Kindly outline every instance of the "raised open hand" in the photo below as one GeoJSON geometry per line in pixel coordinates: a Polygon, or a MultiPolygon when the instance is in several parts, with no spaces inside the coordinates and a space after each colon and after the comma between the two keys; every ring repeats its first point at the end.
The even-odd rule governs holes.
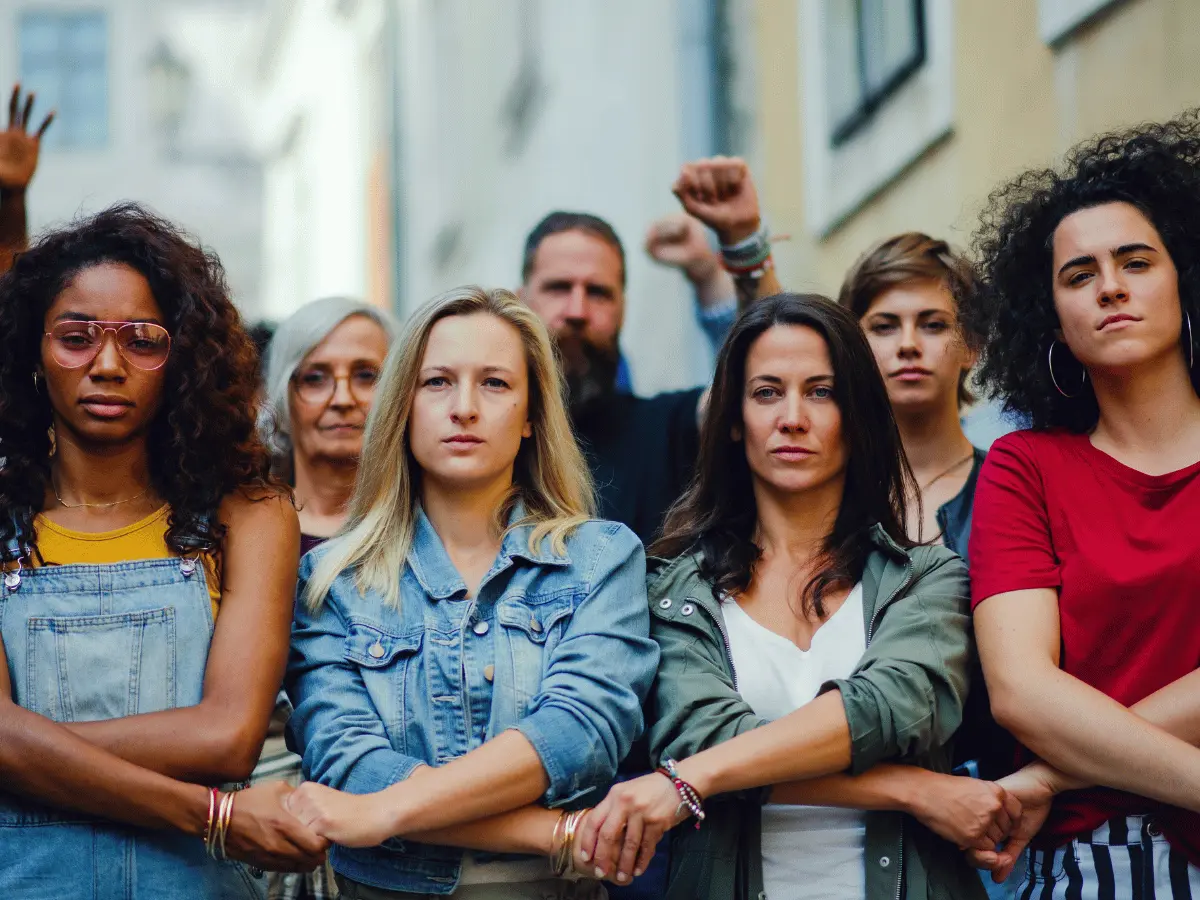
{"type": "Polygon", "coordinates": [[[35,94],[29,93],[22,105],[20,84],[14,86],[9,103],[9,119],[7,128],[0,131],[0,190],[11,191],[22,191],[28,186],[37,168],[41,139],[54,119],[54,111],[47,114],[35,132],[29,131],[35,98],[35,94]]]}

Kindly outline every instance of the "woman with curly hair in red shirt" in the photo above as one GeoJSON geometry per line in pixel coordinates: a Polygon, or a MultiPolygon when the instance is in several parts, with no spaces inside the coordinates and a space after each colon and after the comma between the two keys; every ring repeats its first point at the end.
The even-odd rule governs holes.
{"type": "Polygon", "coordinates": [[[980,475],[970,547],[975,630],[995,717],[1025,746],[1026,767],[1001,782],[1024,802],[1024,820],[1002,852],[977,856],[1001,879],[1031,838],[1030,868],[1021,898],[1100,897],[1188,898],[1200,892],[1200,663],[1200,406],[1195,328],[1200,322],[1200,117],[1193,112],[1174,121],[1097,138],[1074,149],[1060,169],[1027,172],[993,194],[976,241],[984,288],[964,305],[963,318],[982,348],[981,380],[1033,426],[995,442],[980,475]]]}

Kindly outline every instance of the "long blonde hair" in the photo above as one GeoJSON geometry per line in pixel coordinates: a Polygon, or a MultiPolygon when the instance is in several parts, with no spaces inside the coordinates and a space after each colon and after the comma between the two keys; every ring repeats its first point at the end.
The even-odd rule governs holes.
{"type": "Polygon", "coordinates": [[[510,499],[497,510],[498,528],[503,526],[515,500],[522,500],[526,514],[513,527],[533,525],[529,543],[532,553],[548,538],[555,553],[565,553],[565,541],[573,529],[594,515],[594,498],[589,471],[571,430],[563,399],[563,380],[548,333],[539,318],[510,291],[467,286],[443,293],[415,312],[387,356],[367,422],[357,480],[344,527],[320,559],[308,583],[305,599],[310,608],[318,608],[341,571],[354,567],[356,585],[360,591],[377,590],[388,605],[399,606],[401,577],[414,536],[419,498],[417,464],[409,449],[409,425],[418,379],[430,333],[437,322],[448,317],[487,313],[513,326],[521,336],[529,377],[529,415],[533,436],[525,440],[517,456],[510,499]]]}

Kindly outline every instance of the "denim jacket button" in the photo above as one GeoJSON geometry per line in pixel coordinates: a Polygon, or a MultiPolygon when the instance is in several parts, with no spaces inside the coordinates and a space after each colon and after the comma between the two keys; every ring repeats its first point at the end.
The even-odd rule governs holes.
{"type": "Polygon", "coordinates": [[[385,650],[381,643],[378,640],[368,648],[368,653],[372,658],[379,659],[384,656],[385,650]]]}
{"type": "Polygon", "coordinates": [[[485,680],[490,683],[494,681],[495,666],[490,664],[484,667],[483,673],[485,680]]]}
{"type": "Polygon", "coordinates": [[[484,635],[489,631],[489,624],[485,621],[480,621],[475,624],[473,629],[475,634],[480,636],[484,635]]]}
{"type": "Polygon", "coordinates": [[[664,610],[666,610],[670,608],[672,604],[671,598],[664,598],[659,602],[659,607],[664,610]]]}

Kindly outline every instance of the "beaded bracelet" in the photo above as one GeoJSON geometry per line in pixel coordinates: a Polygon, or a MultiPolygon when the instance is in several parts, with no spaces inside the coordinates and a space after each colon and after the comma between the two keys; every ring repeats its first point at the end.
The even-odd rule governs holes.
{"type": "Polygon", "coordinates": [[[680,797],[682,805],[686,807],[696,820],[694,828],[698,829],[705,818],[701,796],[695,788],[679,776],[676,761],[667,757],[656,771],[666,777],[671,781],[680,797]]]}

